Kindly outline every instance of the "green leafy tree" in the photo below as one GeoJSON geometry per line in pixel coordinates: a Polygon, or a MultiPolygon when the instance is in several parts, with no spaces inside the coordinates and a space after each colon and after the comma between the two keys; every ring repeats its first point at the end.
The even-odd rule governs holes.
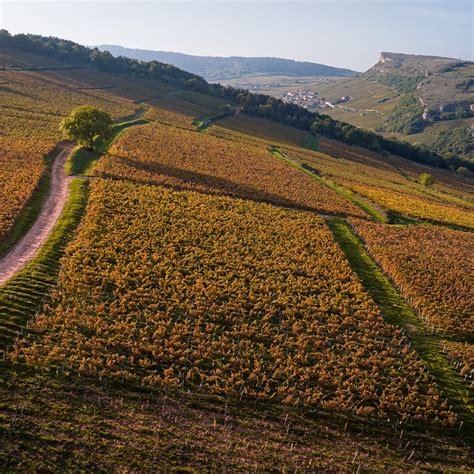
{"type": "Polygon", "coordinates": [[[110,136],[112,129],[112,119],[107,113],[96,107],[92,106],[82,106],[73,110],[70,115],[61,122],[60,128],[66,138],[77,142],[90,150],[94,150],[96,143],[98,139],[105,139],[110,136]]]}
{"type": "Polygon", "coordinates": [[[434,182],[434,180],[431,174],[427,173],[423,173],[421,174],[420,175],[418,181],[421,185],[425,186],[429,186],[433,184],[434,182]]]}

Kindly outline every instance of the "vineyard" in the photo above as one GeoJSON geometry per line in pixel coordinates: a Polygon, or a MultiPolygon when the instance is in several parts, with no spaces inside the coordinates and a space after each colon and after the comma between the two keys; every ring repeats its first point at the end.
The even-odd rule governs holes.
{"type": "Polygon", "coordinates": [[[284,151],[288,156],[299,164],[309,165],[319,174],[333,181],[339,185],[367,199],[388,212],[393,212],[404,216],[467,228],[474,228],[474,211],[472,201],[472,194],[466,194],[467,198],[463,198],[458,194],[458,189],[440,185],[437,189],[427,189],[394,168],[387,170],[387,165],[371,166],[352,159],[337,158],[317,152],[290,147],[285,147],[284,151]]]}
{"type": "Polygon", "coordinates": [[[278,145],[288,157],[300,165],[308,165],[319,175],[363,199],[367,199],[378,210],[422,220],[468,228],[474,228],[473,185],[462,183],[460,179],[441,171],[433,170],[435,185],[430,189],[417,183],[417,176],[426,170],[421,166],[390,154],[389,159],[379,154],[331,140],[320,138],[318,147],[320,152],[308,150],[302,148],[309,134],[305,135],[302,131],[254,117],[244,117],[240,115],[225,119],[210,131],[212,135],[232,141],[251,143],[257,146],[265,146],[278,145]]]}
{"type": "Polygon", "coordinates": [[[159,123],[165,125],[172,126],[189,130],[195,130],[196,127],[193,124],[193,119],[191,116],[152,106],[153,107],[149,107],[145,114],[145,119],[159,123]]]}
{"type": "Polygon", "coordinates": [[[453,202],[465,204],[470,203],[472,209],[472,195],[474,192],[474,186],[471,181],[462,180],[460,177],[441,169],[434,168],[430,168],[429,172],[434,178],[435,182],[433,188],[421,188],[413,184],[416,182],[420,174],[427,171],[426,166],[402,158],[396,155],[385,153],[377,153],[358,147],[349,145],[326,138],[321,137],[319,141],[319,151],[331,156],[351,161],[372,167],[389,171],[392,179],[394,171],[398,176],[396,182],[399,181],[400,176],[404,178],[401,182],[409,186],[411,190],[416,189],[425,194],[442,195],[441,199],[448,199],[453,196],[461,199],[453,202]]]}
{"type": "Polygon", "coordinates": [[[442,350],[443,352],[463,377],[467,380],[468,376],[471,380],[474,374],[474,344],[466,342],[459,342],[446,340],[442,342],[442,350]]]}
{"type": "Polygon", "coordinates": [[[287,207],[306,209],[332,214],[339,214],[365,217],[364,213],[349,201],[317,183],[314,179],[274,158],[266,147],[248,144],[244,141],[236,142],[194,132],[158,124],[154,124],[127,131],[112,147],[108,156],[100,161],[95,169],[97,176],[126,179],[140,183],[158,184],[180,189],[194,190],[205,193],[226,195],[267,202],[287,207]]]}
{"type": "Polygon", "coordinates": [[[45,157],[62,138],[58,128],[61,118],[69,113],[71,108],[86,102],[102,107],[117,118],[132,113],[136,107],[131,102],[102,90],[96,91],[81,91],[64,81],[51,82],[44,73],[0,71],[0,107],[2,111],[0,122],[1,129],[9,131],[0,137],[0,219],[0,240],[4,237],[25,204],[30,199],[38,181],[46,169],[45,157]]]}
{"type": "Polygon", "coordinates": [[[132,469],[143,472],[196,470],[196,466],[210,472],[229,470],[234,472],[271,471],[277,466],[290,471],[355,471],[407,473],[414,470],[444,472],[455,469],[456,472],[470,472],[470,449],[457,438],[438,431],[420,434],[406,430],[395,434],[391,426],[354,416],[349,422],[330,412],[319,411],[312,417],[302,416],[299,410],[267,403],[252,403],[200,396],[179,391],[172,393],[147,388],[99,383],[83,377],[78,381],[66,375],[58,376],[24,370],[17,372],[11,371],[1,373],[0,396],[2,400],[2,416],[0,420],[0,432],[5,434],[0,451],[0,459],[5,470],[15,470],[19,464],[38,471],[51,469],[52,462],[67,471],[75,471],[79,467],[86,471],[126,471],[132,469]]]}
{"type": "Polygon", "coordinates": [[[219,111],[219,107],[222,105],[229,104],[229,102],[224,100],[208,96],[191,91],[177,91],[177,92],[164,95],[148,102],[152,105],[160,109],[190,117],[195,118],[212,115],[219,111]]]}
{"type": "Polygon", "coordinates": [[[361,220],[351,220],[353,225],[366,244],[370,253],[395,283],[403,295],[430,326],[469,338],[474,335],[474,288],[472,278],[472,250],[474,246],[474,235],[470,233],[422,225],[414,226],[390,226],[372,223],[361,220]]]}
{"type": "Polygon", "coordinates": [[[88,212],[77,241],[69,247],[53,302],[34,322],[32,329],[41,336],[19,342],[12,358],[35,365],[64,366],[76,371],[172,388],[194,388],[228,396],[282,401],[289,404],[315,406],[338,411],[418,421],[431,420],[436,423],[451,424],[456,420],[439,395],[422,365],[400,331],[383,322],[374,304],[366,294],[321,220],[311,214],[222,197],[211,197],[190,192],[175,192],[153,187],[101,180],[93,182],[88,212]]]}
{"type": "Polygon", "coordinates": [[[243,135],[247,135],[246,139],[253,139],[256,137],[266,142],[283,144],[295,146],[303,146],[305,140],[309,135],[309,133],[296,128],[284,125],[262,118],[237,115],[225,119],[219,123],[220,127],[243,135]]]}
{"type": "Polygon", "coordinates": [[[51,162],[61,136],[57,125],[76,105],[95,105],[121,121],[93,154],[77,147],[67,165],[73,195],[38,255],[0,289],[0,398],[1,465],[7,470],[48,471],[59,465],[63,471],[158,471],[202,469],[212,471],[287,471],[373,472],[471,472],[472,394],[474,372],[472,251],[474,247],[474,182],[393,155],[365,150],[265,119],[247,116],[236,103],[155,80],[83,67],[0,48],[0,121],[0,253],[11,246],[33,216],[49,186],[51,162]],[[419,184],[419,174],[429,171],[435,180],[431,187],[419,184]]]}

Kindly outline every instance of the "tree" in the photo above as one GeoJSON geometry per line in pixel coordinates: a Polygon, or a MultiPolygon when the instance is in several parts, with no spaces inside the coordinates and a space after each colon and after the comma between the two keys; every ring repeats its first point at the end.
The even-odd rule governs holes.
{"type": "Polygon", "coordinates": [[[219,107],[219,111],[223,113],[224,114],[232,115],[233,114],[236,112],[236,108],[229,104],[221,104],[219,107]]]}
{"type": "Polygon", "coordinates": [[[91,150],[93,150],[98,139],[105,139],[110,136],[112,129],[112,120],[107,113],[94,106],[82,106],[73,110],[70,115],[61,122],[60,128],[66,138],[72,140],[76,141],[81,145],[91,150]]]}
{"type": "Polygon", "coordinates": [[[433,184],[434,182],[434,180],[431,174],[427,173],[421,173],[418,179],[418,181],[421,185],[425,186],[429,186],[433,184]]]}
{"type": "Polygon", "coordinates": [[[462,166],[457,168],[456,172],[464,179],[469,172],[469,171],[466,167],[462,167],[462,166]]]}

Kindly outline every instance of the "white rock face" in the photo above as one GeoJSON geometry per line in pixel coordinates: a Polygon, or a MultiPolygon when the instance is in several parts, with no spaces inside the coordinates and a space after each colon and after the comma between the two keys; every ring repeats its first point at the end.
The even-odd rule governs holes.
{"type": "Polygon", "coordinates": [[[387,57],[383,52],[381,54],[380,52],[379,63],[384,64],[384,63],[392,61],[392,57],[391,59],[388,55],[387,57]]]}

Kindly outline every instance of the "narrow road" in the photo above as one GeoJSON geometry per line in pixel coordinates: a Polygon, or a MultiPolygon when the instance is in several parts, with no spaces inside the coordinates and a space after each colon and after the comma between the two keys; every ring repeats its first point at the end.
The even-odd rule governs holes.
{"type": "Polygon", "coordinates": [[[22,238],[4,257],[0,259],[0,286],[2,285],[27,264],[30,260],[34,258],[56,223],[68,198],[70,178],[65,175],[64,166],[68,156],[75,145],[72,143],[64,143],[59,145],[62,149],[60,153],[53,162],[51,173],[51,184],[48,196],[36,221],[26,234],[22,238]]]}

